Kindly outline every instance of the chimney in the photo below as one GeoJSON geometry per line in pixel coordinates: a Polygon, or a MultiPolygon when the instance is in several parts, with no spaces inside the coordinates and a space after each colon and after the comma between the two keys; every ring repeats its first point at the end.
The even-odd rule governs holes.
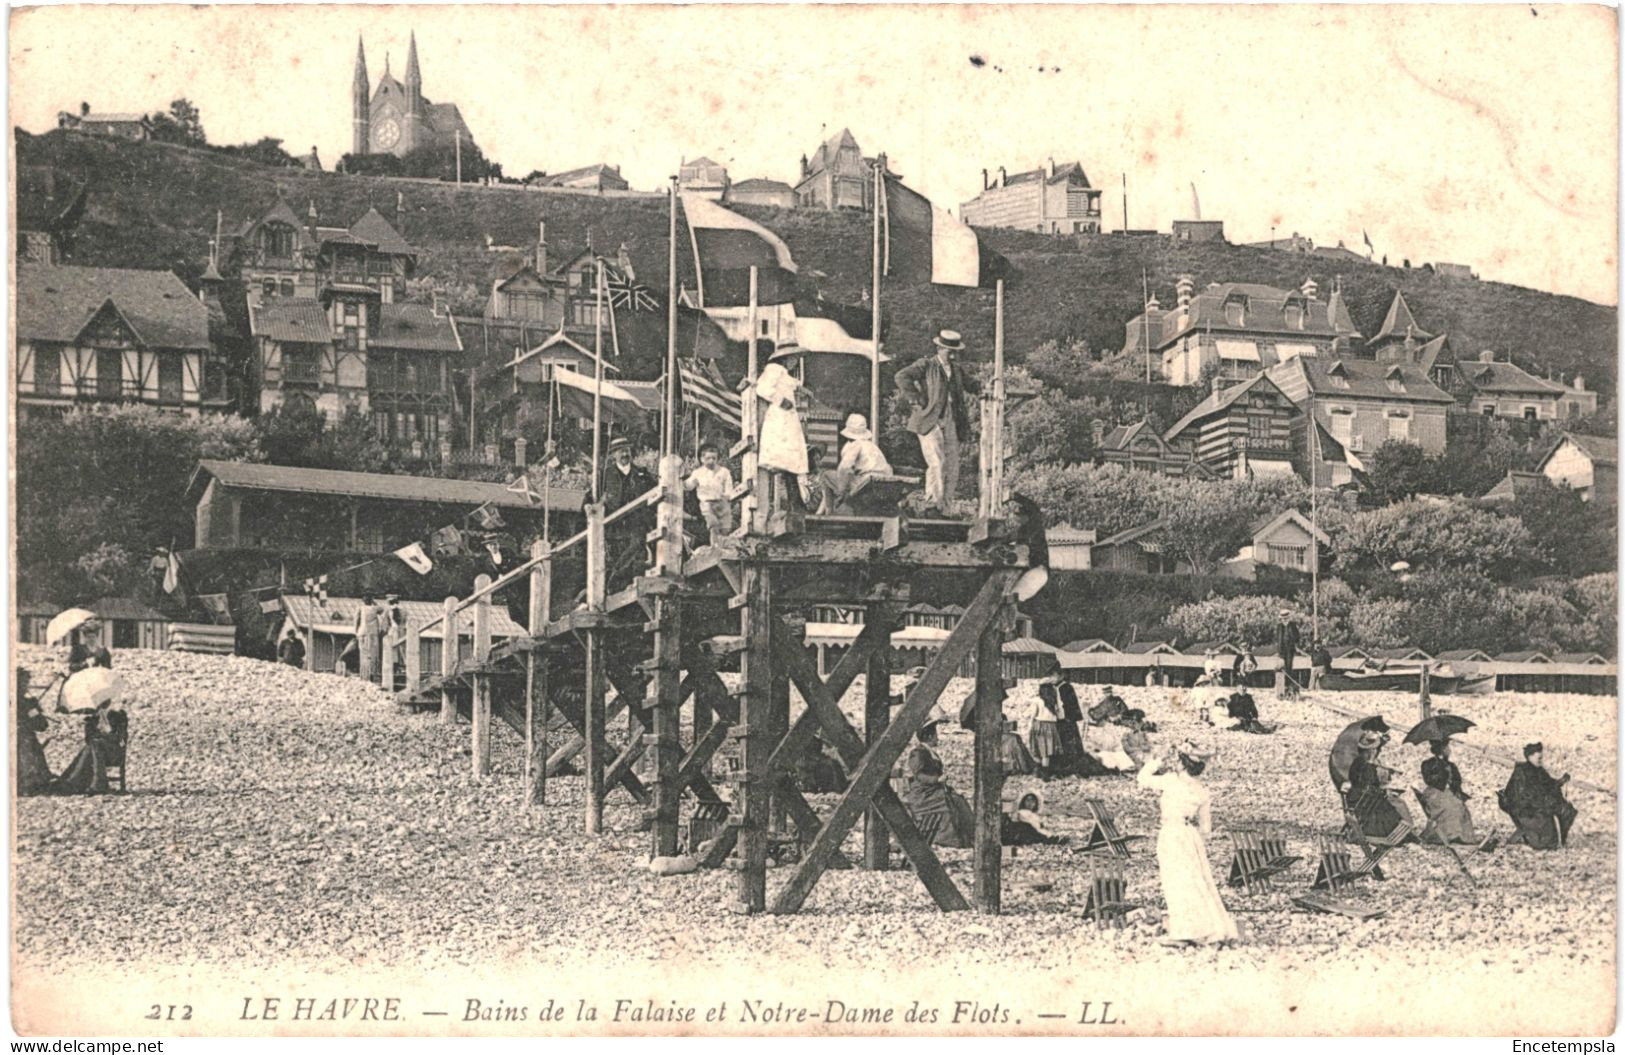
{"type": "Polygon", "coordinates": [[[1055,172],[1055,166],[1053,158],[1051,157],[1046,159],[1045,174],[1047,179],[1053,179],[1055,172]]]}
{"type": "Polygon", "coordinates": [[[1215,373],[1211,379],[1210,389],[1212,394],[1216,395],[1221,391],[1222,385],[1222,380],[1219,374],[1215,373]]]}
{"type": "Polygon", "coordinates": [[[998,186],[1002,188],[1006,185],[1006,170],[1002,165],[997,172],[999,173],[998,180],[998,186]]]}
{"type": "Polygon", "coordinates": [[[527,457],[527,440],[523,437],[519,437],[515,439],[515,465],[522,471],[527,468],[528,464],[527,457]]]}
{"type": "Polygon", "coordinates": [[[1188,311],[1194,287],[1194,276],[1187,274],[1181,274],[1176,277],[1176,305],[1182,313],[1188,311]]]}
{"type": "Polygon", "coordinates": [[[1160,300],[1153,293],[1147,302],[1146,309],[1148,313],[1154,313],[1161,310],[1160,300]]]}
{"type": "MultiPolygon", "coordinates": [[[[803,154],[800,159],[800,175],[802,179],[806,179],[810,174],[810,168],[807,155],[803,154]]],[[[984,174],[984,184],[985,182],[985,172],[984,174]]]]}
{"type": "Polygon", "coordinates": [[[1493,363],[1495,360],[1495,354],[1493,350],[1488,349],[1481,351],[1478,360],[1482,363],[1493,363]]]}
{"type": "Polygon", "coordinates": [[[318,211],[313,199],[309,199],[308,216],[312,228],[318,224],[318,211]]]}
{"type": "Polygon", "coordinates": [[[1102,444],[1105,432],[1105,424],[1102,420],[1097,418],[1092,420],[1090,426],[1094,447],[1099,448],[1102,444]]]}
{"type": "Polygon", "coordinates": [[[989,172],[985,167],[982,171],[982,175],[983,189],[985,190],[989,188],[989,172]]]}
{"type": "Polygon", "coordinates": [[[534,256],[534,268],[538,275],[545,277],[546,273],[547,258],[545,234],[545,220],[538,220],[538,233],[534,256]]]}
{"type": "Polygon", "coordinates": [[[438,444],[439,463],[443,465],[449,463],[451,459],[451,442],[449,438],[442,436],[438,444]]]}
{"type": "Polygon", "coordinates": [[[1586,392],[1586,382],[1582,374],[1576,374],[1572,386],[1575,391],[1586,392]]]}
{"type": "Polygon", "coordinates": [[[1302,288],[1302,292],[1307,299],[1312,301],[1317,298],[1318,290],[1318,285],[1311,276],[1304,281],[1302,288]]]}

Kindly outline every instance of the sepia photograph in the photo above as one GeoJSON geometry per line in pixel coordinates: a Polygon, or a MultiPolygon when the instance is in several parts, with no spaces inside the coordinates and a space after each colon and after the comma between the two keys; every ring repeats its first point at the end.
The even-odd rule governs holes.
{"type": "Polygon", "coordinates": [[[9,8],[9,656],[15,718],[8,812],[9,1023],[13,1038],[127,1038],[153,1053],[171,1038],[956,1037],[1565,1037],[1611,1052],[1617,1012],[1619,14],[1603,5],[364,4],[20,5],[9,8]]]}

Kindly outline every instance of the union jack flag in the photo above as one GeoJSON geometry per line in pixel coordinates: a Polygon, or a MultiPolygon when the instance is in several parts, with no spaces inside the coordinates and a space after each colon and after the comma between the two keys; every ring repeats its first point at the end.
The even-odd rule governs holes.
{"type": "Polygon", "coordinates": [[[619,269],[606,264],[605,271],[606,292],[612,308],[636,311],[654,311],[660,307],[658,298],[642,283],[636,280],[635,276],[623,273],[619,269]]]}

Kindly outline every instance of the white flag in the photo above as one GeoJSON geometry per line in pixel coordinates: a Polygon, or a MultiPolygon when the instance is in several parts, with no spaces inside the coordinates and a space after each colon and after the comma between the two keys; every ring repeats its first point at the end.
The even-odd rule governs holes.
{"type": "Polygon", "coordinates": [[[414,542],[393,552],[393,555],[399,558],[409,567],[420,575],[426,575],[432,571],[433,564],[420,542],[414,542]]]}

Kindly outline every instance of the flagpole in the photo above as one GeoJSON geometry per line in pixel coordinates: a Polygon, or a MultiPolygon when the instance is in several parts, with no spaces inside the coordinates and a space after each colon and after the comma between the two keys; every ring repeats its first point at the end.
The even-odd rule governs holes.
{"type": "Polygon", "coordinates": [[[671,176],[669,188],[668,305],[667,374],[665,417],[665,435],[662,449],[664,454],[676,453],[677,441],[676,423],[678,419],[677,372],[677,176],[671,176]]]}
{"type": "Polygon", "coordinates": [[[554,407],[557,396],[557,382],[550,372],[546,432],[547,438],[544,450],[544,496],[543,535],[544,543],[550,543],[550,489],[554,442],[554,407]]]}
{"type": "Polygon", "coordinates": [[[592,451],[593,493],[595,503],[600,497],[601,413],[601,397],[603,378],[603,309],[604,275],[602,258],[595,258],[595,296],[596,300],[595,323],[595,383],[593,405],[593,436],[592,451]]]}
{"type": "Polygon", "coordinates": [[[1318,424],[1313,415],[1311,405],[1308,425],[1310,436],[1309,452],[1310,462],[1308,474],[1311,494],[1311,518],[1312,532],[1310,550],[1311,567],[1312,637],[1318,641],[1318,498],[1315,482],[1317,464],[1318,434],[1318,424]]]}
{"type": "Polygon", "coordinates": [[[869,423],[874,436],[880,436],[880,353],[881,319],[880,296],[882,272],[881,237],[881,211],[884,192],[884,154],[877,159],[875,170],[875,198],[873,208],[873,250],[871,296],[872,357],[870,387],[870,414],[869,423]]]}
{"type": "Polygon", "coordinates": [[[756,337],[758,310],[758,268],[753,264],[749,270],[747,361],[746,389],[741,394],[741,439],[746,442],[741,469],[741,479],[752,482],[753,488],[742,508],[741,520],[746,526],[746,534],[754,530],[755,511],[767,496],[759,493],[756,412],[757,408],[756,392],[758,370],[756,337]]]}

